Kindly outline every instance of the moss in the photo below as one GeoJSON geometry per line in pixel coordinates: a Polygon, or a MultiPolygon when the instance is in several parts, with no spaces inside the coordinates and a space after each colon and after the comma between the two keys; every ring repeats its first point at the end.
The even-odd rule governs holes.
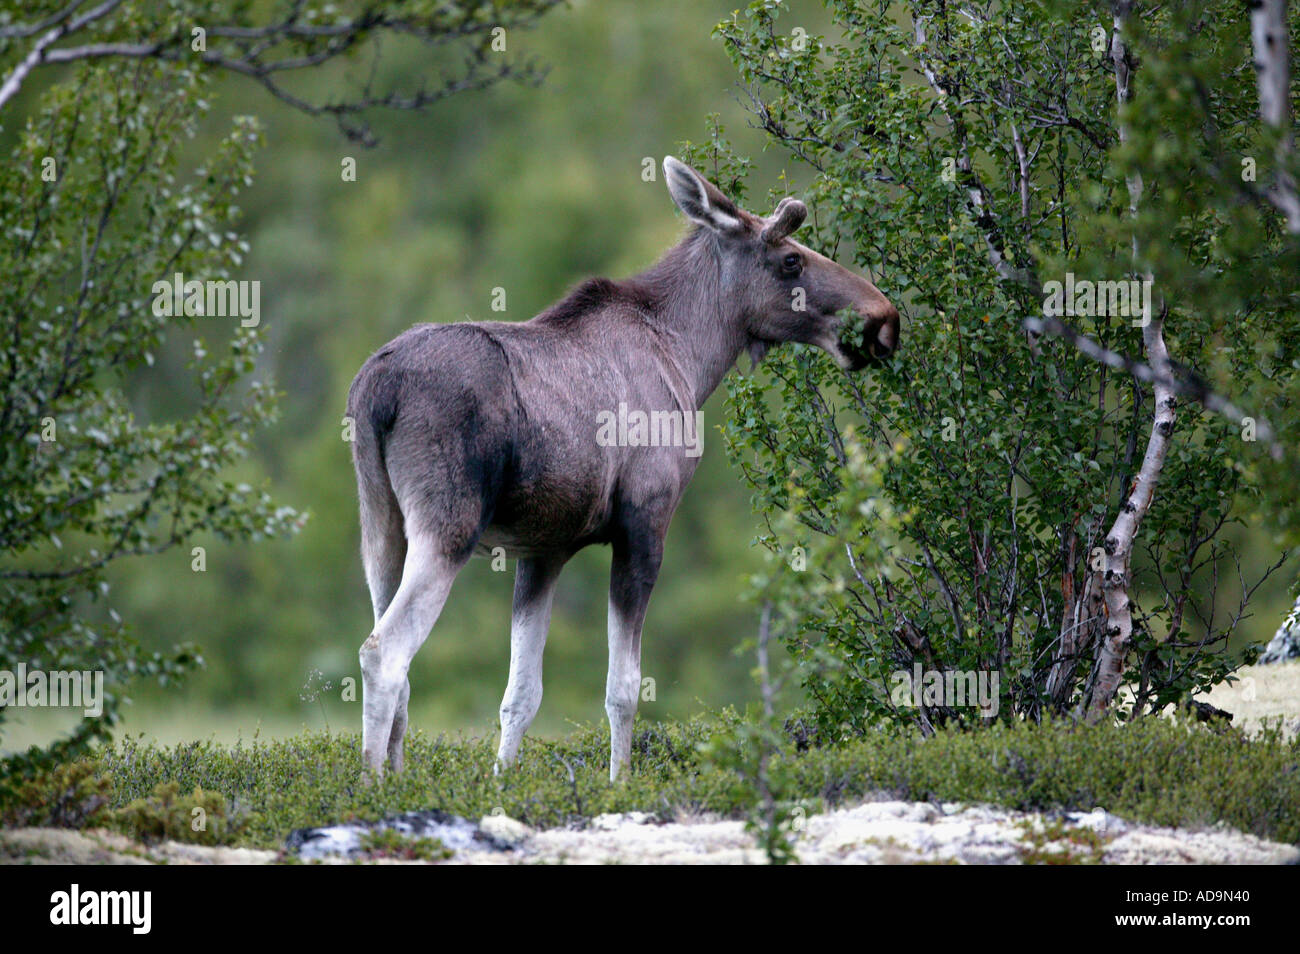
{"type": "Polygon", "coordinates": [[[369,831],[361,838],[361,850],[368,860],[385,859],[436,861],[449,859],[455,854],[443,844],[441,840],[436,838],[408,836],[389,828],[377,828],[369,831]]]}
{"type": "Polygon", "coordinates": [[[1023,864],[1065,865],[1098,864],[1104,859],[1105,839],[1093,829],[1070,826],[1057,819],[1041,823],[1030,820],[1023,821],[1020,826],[1025,833],[1020,853],[1023,864]]]}

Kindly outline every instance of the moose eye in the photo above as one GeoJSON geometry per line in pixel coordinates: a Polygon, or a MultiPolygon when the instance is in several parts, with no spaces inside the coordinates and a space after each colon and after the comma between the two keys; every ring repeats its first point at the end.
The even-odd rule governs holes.
{"type": "Polygon", "coordinates": [[[801,270],[801,257],[796,253],[790,253],[785,256],[782,261],[782,270],[789,275],[797,275],[801,270]]]}

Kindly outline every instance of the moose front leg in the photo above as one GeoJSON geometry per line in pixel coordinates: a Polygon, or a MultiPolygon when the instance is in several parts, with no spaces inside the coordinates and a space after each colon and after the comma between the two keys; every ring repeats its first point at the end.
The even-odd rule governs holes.
{"type": "Polygon", "coordinates": [[[615,544],[612,563],[608,624],[609,661],[605,705],[611,729],[610,780],[616,780],[620,772],[630,761],[632,729],[641,687],[640,660],[641,632],[650,596],[659,571],[662,555],[662,534],[642,531],[630,534],[628,538],[615,544]]]}
{"type": "Polygon", "coordinates": [[[558,554],[518,560],[512,611],[510,667],[508,681],[500,709],[500,740],[495,769],[498,773],[515,762],[522,739],[537,713],[542,697],[542,663],[556,581],[568,555],[558,554]]]}

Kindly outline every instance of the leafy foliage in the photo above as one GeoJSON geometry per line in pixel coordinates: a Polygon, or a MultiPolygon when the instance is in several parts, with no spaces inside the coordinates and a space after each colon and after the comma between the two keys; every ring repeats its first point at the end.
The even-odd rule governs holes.
{"type": "Polygon", "coordinates": [[[105,824],[111,816],[109,806],[113,795],[111,780],[99,774],[94,763],[85,759],[63,763],[37,772],[32,777],[0,792],[0,825],[7,827],[29,827],[88,828],[105,824]]]}
{"type": "Polygon", "coordinates": [[[205,110],[202,75],[145,62],[110,62],[77,69],[75,80],[49,89],[0,175],[0,220],[10,224],[12,242],[5,245],[3,402],[0,418],[0,548],[7,562],[0,572],[0,669],[103,670],[109,688],[103,719],[83,721],[70,743],[74,746],[107,731],[116,718],[124,684],[143,675],[169,680],[200,661],[192,649],[150,653],[135,645],[124,623],[107,605],[106,566],[121,558],[161,553],[206,532],[231,541],[289,534],[301,519],[294,510],[276,506],[265,491],[223,476],[248,451],[252,432],[273,418],[276,392],[253,375],[260,346],[258,328],[238,325],[212,354],[199,336],[214,318],[160,315],[150,299],[155,281],[175,273],[224,281],[247,249],[234,230],[240,212],[234,201],[251,180],[252,154],[261,137],[253,120],[240,119],[191,181],[176,179],[177,150],[205,110]],[[141,421],[129,405],[127,381],[147,372],[166,335],[194,333],[190,394],[174,415],[141,421]],[[40,174],[48,156],[58,174],[51,182],[40,174]]]}
{"type": "Polygon", "coordinates": [[[257,434],[275,419],[278,395],[269,382],[260,312],[229,314],[230,292],[242,278],[243,305],[256,300],[262,280],[247,278],[240,198],[253,184],[253,155],[263,140],[261,123],[238,113],[207,125],[218,74],[237,74],[304,115],[331,117],[350,141],[374,144],[369,118],[374,110],[414,110],[502,80],[540,80],[540,69],[505,49],[505,28],[526,28],[560,0],[487,0],[469,3],[225,4],[196,0],[159,5],[131,0],[85,7],[40,1],[0,15],[0,106],[11,116],[9,160],[0,171],[0,216],[7,238],[0,255],[8,279],[0,297],[0,667],[103,673],[108,690],[102,717],[83,721],[52,749],[9,758],[6,775],[30,773],[104,738],[119,718],[125,686],[147,676],[167,687],[202,661],[194,647],[173,645],[178,614],[193,619],[187,596],[173,606],[167,636],[142,647],[108,598],[118,561],[204,544],[172,562],[183,568],[189,590],[210,546],[292,536],[305,516],[273,502],[262,479],[241,479],[257,434]],[[319,82],[284,80],[359,54],[368,57],[369,79],[319,98],[319,82]],[[426,47],[409,89],[382,73],[378,56],[383,38],[426,47]],[[206,315],[191,310],[188,285],[184,308],[167,308],[171,281],[207,283],[206,315]]]}
{"type": "MultiPolygon", "coordinates": [[[[885,369],[850,377],[808,348],[781,349],[768,358],[764,377],[730,380],[727,441],[763,515],[792,513],[798,524],[772,522],[763,542],[776,552],[837,546],[834,564],[784,570],[792,600],[806,611],[780,631],[795,656],[832,655],[838,667],[808,666],[805,679],[820,728],[829,736],[860,735],[880,720],[934,729],[942,723],[989,724],[989,712],[950,704],[899,705],[889,692],[890,673],[939,670],[1000,676],[999,719],[1078,713],[1087,704],[1105,626],[1098,554],[1136,473],[1151,420],[1150,388],[1053,340],[1028,337],[1021,321],[1043,311],[1046,281],[1127,281],[1154,268],[1175,358],[1273,410],[1294,387],[1297,363],[1287,311],[1294,306],[1294,250],[1266,209],[1230,200],[1223,176],[1206,183],[1252,135],[1251,52],[1245,10],[1203,15],[1142,6],[1135,89],[1154,106],[1128,109],[1138,131],[1120,148],[1111,62],[1095,47],[1096,30],[1109,39],[1109,19],[1086,4],[958,11],[943,3],[915,2],[900,18],[893,4],[871,0],[830,0],[839,37],[829,41],[778,25],[785,3],[760,0],[716,28],[746,86],[757,123],[810,174],[811,245],[868,270],[906,316],[900,352],[885,369]],[[1135,265],[1124,175],[1138,170],[1155,198],[1137,226],[1153,257],[1135,265]],[[858,480],[874,481],[881,514],[873,525],[832,504],[858,480]],[[853,438],[885,455],[868,474],[844,476],[853,438]],[[1231,145],[1200,135],[1205,124],[1234,138],[1231,145]],[[1260,255],[1269,263],[1269,279],[1252,282],[1260,255]]],[[[1254,658],[1258,648],[1231,643],[1256,582],[1241,581],[1239,606],[1224,613],[1220,581],[1241,571],[1226,527],[1249,516],[1269,463],[1237,426],[1190,405],[1181,409],[1175,444],[1138,538],[1136,655],[1125,712],[1149,712],[1203,690],[1254,658]]],[[[1121,353],[1142,354],[1141,318],[1104,306],[1078,321],[1085,332],[1121,353]]],[[[716,133],[691,156],[723,180],[744,178],[743,168],[716,133]]]]}

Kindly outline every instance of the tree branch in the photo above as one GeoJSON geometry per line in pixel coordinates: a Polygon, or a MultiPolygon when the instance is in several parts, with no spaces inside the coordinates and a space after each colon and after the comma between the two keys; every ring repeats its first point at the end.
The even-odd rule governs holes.
{"type": "Polygon", "coordinates": [[[1285,449],[1276,440],[1275,431],[1265,418],[1248,413],[1229,399],[1215,391],[1194,371],[1171,360],[1169,370],[1162,374],[1143,361],[1110,349],[1056,317],[1031,316],[1022,321],[1026,330],[1059,338],[1076,348],[1084,356],[1107,366],[1126,372],[1142,383],[1167,388],[1178,396],[1195,402],[1241,427],[1244,418],[1249,417],[1255,421],[1257,438],[1267,446],[1270,456],[1277,460],[1282,458],[1285,449]]]}
{"type": "MultiPolygon", "coordinates": [[[[49,62],[46,51],[55,43],[106,15],[119,6],[122,0],[108,0],[79,17],[68,19],[80,4],[79,0],[53,18],[56,25],[37,41],[29,52],[14,68],[0,86],[0,108],[16,94],[27,77],[36,67],[49,62]]],[[[31,35],[23,30],[35,31],[39,27],[11,27],[14,36],[31,35]]]]}
{"type": "Polygon", "coordinates": [[[988,191],[974,168],[965,139],[964,126],[960,118],[950,111],[948,103],[951,94],[926,58],[919,52],[926,44],[925,19],[913,15],[918,64],[923,75],[938,97],[939,107],[952,124],[958,146],[956,164],[965,181],[968,205],[983,236],[990,261],[997,274],[1004,280],[1026,284],[1033,296],[1041,296],[1042,285],[1034,269],[1018,267],[1007,258],[1002,230],[992,209],[988,191]]]}
{"type": "MultiPolygon", "coordinates": [[[[252,78],[279,100],[311,116],[331,115],[347,138],[371,146],[377,141],[360,114],[372,109],[419,110],[457,93],[481,89],[503,80],[539,81],[545,72],[530,62],[506,57],[492,46],[498,27],[527,24],[566,0],[520,0],[502,5],[489,0],[437,10],[424,16],[398,16],[374,4],[350,19],[330,24],[313,23],[315,13],[298,2],[276,23],[263,25],[219,24],[206,28],[206,36],[219,43],[213,49],[192,50],[189,36],[179,33],[165,36],[107,38],[77,45],[54,46],[118,9],[123,0],[108,0],[79,16],[73,14],[85,0],[77,0],[61,11],[34,24],[14,24],[0,29],[0,39],[23,39],[49,27],[0,84],[0,108],[13,98],[31,73],[40,66],[112,58],[152,59],[178,63],[189,61],[252,78]],[[408,92],[375,90],[373,73],[363,88],[347,99],[331,102],[312,102],[289,91],[272,76],[312,68],[348,54],[367,41],[386,35],[412,37],[436,46],[467,40],[469,48],[462,71],[442,75],[440,85],[408,92]],[[268,57],[273,50],[282,55],[268,57]]],[[[99,34],[112,32],[111,23],[97,26],[99,34]]]]}
{"type": "Polygon", "coordinates": [[[1280,137],[1275,152],[1276,170],[1273,181],[1265,193],[1268,200],[1285,216],[1288,232],[1300,235],[1300,195],[1288,167],[1293,145],[1290,102],[1289,45],[1286,0],[1252,0],[1250,16],[1252,40],[1261,118],[1265,124],[1277,131],[1280,137]]]}

